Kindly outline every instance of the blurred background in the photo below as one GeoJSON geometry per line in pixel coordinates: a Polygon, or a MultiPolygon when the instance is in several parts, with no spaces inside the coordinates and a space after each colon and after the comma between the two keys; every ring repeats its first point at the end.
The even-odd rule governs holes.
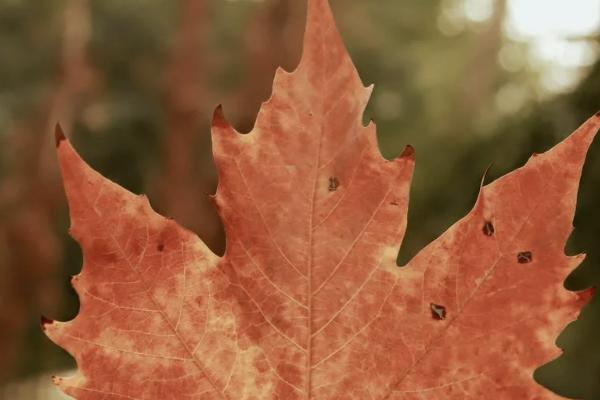
{"type": "MultiPolygon", "coordinates": [[[[250,131],[260,103],[268,98],[276,65],[292,69],[299,59],[306,4],[298,0],[48,0],[0,0],[0,399],[26,400],[62,398],[49,383],[48,375],[75,368],[71,357],[44,337],[39,327],[40,315],[67,321],[77,313],[78,301],[66,278],[80,270],[81,256],[78,246],[67,234],[67,210],[54,152],[53,126],[58,120],[85,159],[103,174],[136,193],[147,193],[156,209],[198,233],[219,255],[225,246],[221,225],[207,198],[217,187],[209,135],[209,118],[216,104],[223,103],[228,118],[242,132],[250,131]]],[[[600,0],[345,0],[331,0],[340,29],[365,83],[377,85],[364,119],[377,121],[382,152],[391,158],[408,143],[416,147],[418,160],[411,198],[408,233],[398,260],[402,264],[472,208],[483,171],[493,162],[488,182],[524,163],[532,152],[543,152],[600,109],[600,0]]],[[[600,400],[600,296],[596,296],[578,321],[569,326],[558,340],[566,354],[535,373],[539,382],[567,397],[600,400]]],[[[569,290],[581,289],[600,284],[600,140],[593,145],[584,173],[574,231],[567,253],[588,252],[588,259],[565,281],[569,290]]]]}

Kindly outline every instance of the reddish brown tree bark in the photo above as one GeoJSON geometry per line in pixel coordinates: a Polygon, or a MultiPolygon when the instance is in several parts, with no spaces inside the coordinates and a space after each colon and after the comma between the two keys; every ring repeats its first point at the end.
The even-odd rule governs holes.
{"type": "Polygon", "coordinates": [[[249,131],[252,127],[261,102],[267,100],[271,92],[275,69],[280,66],[289,71],[295,68],[299,58],[302,38],[304,27],[303,23],[306,10],[306,2],[291,0],[269,0],[266,5],[259,8],[258,15],[254,18],[248,34],[245,47],[248,49],[246,59],[248,75],[238,100],[239,114],[236,123],[240,130],[249,131]]]}
{"type": "Polygon", "coordinates": [[[155,191],[159,197],[159,208],[167,215],[185,224],[189,228],[199,233],[209,246],[218,252],[222,250],[223,243],[220,223],[208,197],[215,190],[216,178],[214,167],[210,162],[209,109],[207,90],[204,78],[207,74],[207,66],[203,55],[208,54],[207,43],[208,30],[207,5],[206,0],[181,0],[180,5],[180,21],[171,50],[166,79],[165,121],[166,125],[162,148],[164,152],[163,167],[155,191]]]}
{"type": "Polygon", "coordinates": [[[53,228],[62,195],[58,181],[54,141],[51,133],[53,125],[59,122],[68,129],[73,123],[77,105],[82,95],[92,87],[92,74],[86,59],[86,48],[89,37],[90,16],[87,0],[69,0],[64,8],[60,73],[52,91],[43,103],[40,115],[31,121],[24,121],[12,132],[7,150],[12,173],[0,185],[0,241],[4,243],[2,249],[2,283],[0,287],[0,308],[6,311],[0,314],[0,354],[0,380],[15,372],[25,333],[32,323],[28,316],[43,313],[56,313],[60,302],[57,266],[61,258],[61,244],[53,228]]]}
{"type": "Polygon", "coordinates": [[[473,46],[471,57],[467,66],[461,86],[459,104],[461,116],[461,121],[474,119],[489,103],[493,96],[499,71],[498,58],[504,39],[503,28],[507,10],[507,0],[495,0],[494,9],[487,26],[482,31],[473,46]]]}

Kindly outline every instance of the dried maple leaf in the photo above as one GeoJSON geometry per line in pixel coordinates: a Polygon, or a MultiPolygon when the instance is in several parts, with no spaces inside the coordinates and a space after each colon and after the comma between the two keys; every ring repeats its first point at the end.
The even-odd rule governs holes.
{"type": "Polygon", "coordinates": [[[394,161],[384,160],[378,152],[374,125],[362,126],[361,117],[371,91],[364,88],[338,34],[326,0],[310,0],[304,54],[296,72],[277,71],[272,98],[263,105],[252,133],[243,136],[234,131],[217,109],[213,125],[214,152],[220,179],[215,201],[226,228],[227,248],[224,257],[215,256],[197,236],[153,211],[145,197],[135,196],[87,167],[59,131],[57,147],[72,219],[71,233],[83,247],[84,268],[72,281],[82,301],[79,315],[70,323],[44,322],[45,333],[77,358],[78,375],[54,380],[63,391],[81,400],[136,399],[483,399],[548,399],[558,397],[535,383],[531,375],[536,367],[560,354],[553,339],[575,317],[584,300],[562,288],[563,279],[583,258],[565,256],[563,249],[571,229],[579,178],[586,151],[600,124],[600,116],[593,117],[566,140],[548,152],[532,157],[525,166],[482,188],[474,209],[416,256],[405,268],[397,268],[395,260],[405,228],[410,179],[415,161],[410,147],[394,161]]]}

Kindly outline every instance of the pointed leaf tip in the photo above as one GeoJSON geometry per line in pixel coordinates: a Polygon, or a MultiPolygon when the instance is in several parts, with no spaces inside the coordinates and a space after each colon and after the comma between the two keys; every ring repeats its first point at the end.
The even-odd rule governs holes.
{"type": "Polygon", "coordinates": [[[42,315],[40,319],[40,324],[42,328],[42,330],[45,330],[46,326],[51,324],[55,321],[53,320],[48,318],[42,315]]]}
{"type": "Polygon", "coordinates": [[[213,127],[218,127],[223,128],[228,126],[228,124],[225,118],[222,104],[219,104],[215,109],[213,113],[212,123],[213,127]]]}
{"type": "Polygon", "coordinates": [[[416,157],[416,153],[415,148],[411,145],[407,145],[403,151],[400,156],[402,158],[406,158],[414,161],[416,157]]]}
{"type": "Polygon", "coordinates": [[[216,194],[208,194],[208,198],[209,202],[210,202],[215,205],[216,205],[216,194]]]}
{"type": "Polygon", "coordinates": [[[66,138],[62,129],[62,128],[58,122],[55,127],[55,143],[57,148],[59,147],[60,143],[66,139],[66,138]]]}
{"type": "Polygon", "coordinates": [[[575,293],[576,297],[576,303],[579,309],[580,308],[581,308],[588,304],[595,295],[596,293],[597,288],[594,286],[589,288],[575,293]]]}
{"type": "Polygon", "coordinates": [[[494,162],[490,162],[486,169],[485,169],[481,179],[480,186],[481,189],[485,184],[485,182],[491,170],[494,166],[494,162]]]}

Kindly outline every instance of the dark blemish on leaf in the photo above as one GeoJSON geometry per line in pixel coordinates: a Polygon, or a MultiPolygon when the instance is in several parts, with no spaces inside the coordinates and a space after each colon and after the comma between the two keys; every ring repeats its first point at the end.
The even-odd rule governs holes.
{"type": "Polygon", "coordinates": [[[494,226],[491,221],[486,221],[484,225],[482,230],[485,235],[488,236],[493,236],[495,232],[495,230],[494,226]]]}
{"type": "Polygon", "coordinates": [[[157,248],[158,251],[161,252],[163,251],[165,247],[164,244],[162,244],[162,243],[158,245],[157,248]]]}
{"type": "Polygon", "coordinates": [[[522,264],[531,263],[533,259],[533,256],[531,251],[526,251],[522,252],[519,252],[517,256],[517,259],[520,264],[522,264]]]}
{"type": "Polygon", "coordinates": [[[446,318],[446,309],[444,306],[431,303],[430,306],[432,318],[436,320],[445,320],[446,318]]]}
{"type": "Polygon", "coordinates": [[[397,200],[393,200],[390,204],[394,206],[399,206],[399,201],[397,200]]]}
{"type": "Polygon", "coordinates": [[[600,111],[598,111],[595,115],[596,117],[600,117],[600,111]]]}
{"type": "Polygon", "coordinates": [[[339,186],[339,180],[335,177],[330,177],[329,180],[329,184],[328,189],[331,193],[332,192],[336,191],[339,186]]]}

